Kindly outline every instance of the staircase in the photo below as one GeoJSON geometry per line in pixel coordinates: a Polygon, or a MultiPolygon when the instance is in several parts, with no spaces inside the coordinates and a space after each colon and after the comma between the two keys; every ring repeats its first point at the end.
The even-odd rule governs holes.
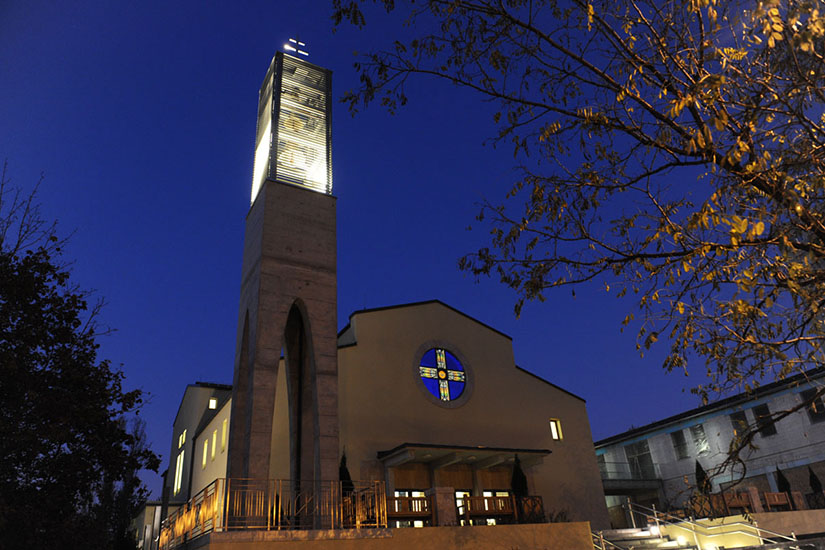
{"type": "Polygon", "coordinates": [[[673,540],[668,536],[660,536],[656,527],[649,528],[638,528],[612,529],[592,533],[594,548],[598,550],[654,550],[658,549],[679,550],[698,550],[694,544],[686,542],[680,536],[678,540],[673,540]]]}

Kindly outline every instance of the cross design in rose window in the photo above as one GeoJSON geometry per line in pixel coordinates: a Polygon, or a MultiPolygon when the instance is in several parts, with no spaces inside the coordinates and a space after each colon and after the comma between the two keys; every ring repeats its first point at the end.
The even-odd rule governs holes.
{"type": "Polygon", "coordinates": [[[462,366],[454,355],[442,348],[434,348],[425,353],[420,363],[419,374],[428,390],[443,401],[448,401],[456,399],[463,393],[466,380],[466,375],[462,366]]]}

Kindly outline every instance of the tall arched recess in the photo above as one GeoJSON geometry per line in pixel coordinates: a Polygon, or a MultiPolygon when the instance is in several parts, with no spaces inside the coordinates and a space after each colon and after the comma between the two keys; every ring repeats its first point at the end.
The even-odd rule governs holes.
{"type": "Polygon", "coordinates": [[[284,334],[284,362],[289,400],[288,408],[290,467],[290,478],[299,482],[302,487],[311,486],[313,481],[320,478],[317,474],[320,470],[318,442],[319,433],[317,392],[314,386],[315,374],[315,365],[312,351],[311,332],[303,314],[301,304],[297,302],[289,311],[284,334]]]}
{"type": "Polygon", "coordinates": [[[247,216],[242,277],[232,409],[232,447],[229,458],[229,476],[261,479],[269,477],[273,445],[295,445],[290,476],[317,481],[332,481],[338,478],[337,352],[336,237],[335,196],[268,179],[262,184],[247,216]],[[294,425],[290,431],[300,442],[273,441],[273,416],[277,399],[289,399],[294,425]],[[275,395],[282,349],[288,380],[289,395],[275,395]],[[308,395],[312,404],[309,413],[304,402],[308,395]]]}

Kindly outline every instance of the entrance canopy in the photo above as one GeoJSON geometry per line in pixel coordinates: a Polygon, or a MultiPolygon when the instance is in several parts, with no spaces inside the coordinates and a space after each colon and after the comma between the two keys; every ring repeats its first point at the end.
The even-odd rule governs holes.
{"type": "Polygon", "coordinates": [[[477,469],[483,469],[501,465],[508,465],[513,463],[516,454],[525,468],[541,463],[544,457],[550,455],[551,451],[547,449],[510,448],[479,446],[464,446],[416,443],[403,443],[395,448],[377,453],[377,458],[387,467],[394,467],[412,462],[429,464],[435,469],[457,464],[465,464],[477,469]]]}

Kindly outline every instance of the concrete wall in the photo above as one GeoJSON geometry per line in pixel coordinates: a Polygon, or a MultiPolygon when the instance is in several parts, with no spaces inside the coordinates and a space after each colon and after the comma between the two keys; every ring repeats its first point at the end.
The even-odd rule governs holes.
{"type": "Polygon", "coordinates": [[[541,449],[549,449],[552,453],[539,464],[525,469],[531,494],[542,495],[547,513],[566,512],[569,519],[576,521],[590,520],[598,527],[608,527],[608,521],[601,482],[595,458],[587,412],[583,401],[515,367],[511,339],[439,303],[424,304],[357,313],[350,319],[358,344],[339,350],[339,394],[340,442],[346,449],[351,476],[355,479],[385,479],[384,467],[376,457],[377,452],[391,449],[403,443],[541,449]],[[443,346],[464,360],[468,381],[469,399],[458,408],[446,408],[433,401],[420,380],[418,366],[423,352],[434,346],[443,346]],[[553,441],[547,421],[551,418],[561,419],[564,440],[553,441]]]}
{"type": "Polygon", "coordinates": [[[338,435],[336,414],[337,338],[336,229],[335,198],[299,187],[267,180],[250,209],[246,226],[233,386],[233,400],[229,469],[231,477],[266,478],[270,471],[275,401],[286,396],[276,396],[280,356],[283,349],[289,354],[290,343],[285,337],[290,313],[294,307],[300,311],[306,338],[300,354],[312,380],[311,398],[304,399],[307,434],[301,438],[309,449],[302,449],[303,476],[331,480],[337,476],[338,435]]]}
{"type": "Polygon", "coordinates": [[[700,528],[695,531],[674,525],[662,526],[661,533],[675,539],[681,536],[689,543],[696,544],[701,548],[717,547],[734,548],[757,546],[763,541],[758,537],[773,538],[772,533],[788,536],[814,535],[825,532],[825,510],[805,510],[793,512],[768,512],[751,514],[749,519],[739,515],[716,519],[699,520],[700,528]],[[762,531],[756,529],[756,524],[762,531]]]}
{"type": "Polygon", "coordinates": [[[303,550],[419,550],[423,548],[446,550],[592,550],[589,524],[581,523],[456,527],[436,527],[413,529],[396,529],[348,531],[298,531],[242,532],[214,533],[195,540],[190,547],[212,550],[277,550],[288,548],[303,550]]]}
{"type": "Polygon", "coordinates": [[[767,512],[751,514],[752,518],[762,528],[778,533],[789,535],[794,532],[797,536],[804,535],[808,535],[821,534],[825,533],[825,510],[802,510],[793,512],[767,512]]]}

